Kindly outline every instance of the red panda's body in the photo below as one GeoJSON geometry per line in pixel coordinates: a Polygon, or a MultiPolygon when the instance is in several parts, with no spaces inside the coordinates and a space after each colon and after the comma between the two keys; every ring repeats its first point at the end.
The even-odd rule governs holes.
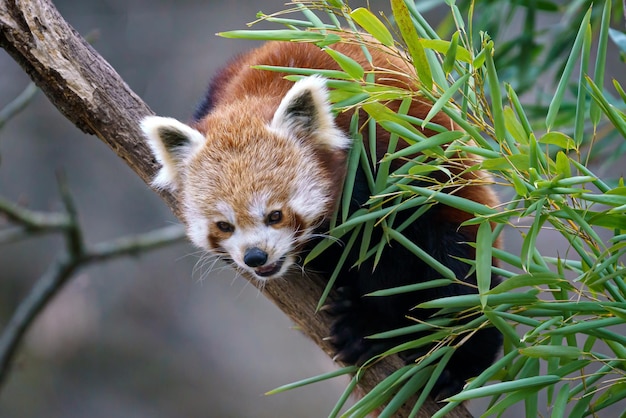
{"type": "MultiPolygon", "coordinates": [[[[342,190],[349,147],[349,114],[333,115],[328,104],[324,79],[317,77],[305,78],[295,84],[284,79],[284,74],[251,68],[254,64],[319,69],[340,69],[330,55],[312,44],[272,42],[235,59],[215,77],[190,126],[167,118],[147,117],[141,125],[157,158],[164,165],[153,184],[178,192],[189,236],[196,245],[220,255],[244,274],[262,280],[283,277],[292,279],[301,273],[301,263],[314,240],[328,231],[328,222],[342,190]]],[[[392,340],[366,340],[367,335],[412,324],[405,316],[425,318],[432,312],[408,311],[420,302],[438,297],[473,292],[472,287],[458,284],[386,298],[363,298],[371,291],[440,278],[435,271],[400,245],[391,245],[384,250],[376,268],[368,260],[358,268],[350,268],[359,258],[358,249],[351,254],[338,280],[343,300],[331,304],[331,310],[338,318],[330,333],[341,360],[358,364],[408,338],[392,340]]],[[[476,229],[459,225],[474,216],[439,204],[434,206],[404,229],[403,234],[454,272],[459,280],[476,283],[468,265],[458,259],[473,258],[473,250],[465,242],[475,242],[476,229]]],[[[501,344],[501,336],[493,329],[485,329],[461,346],[442,377],[437,390],[444,394],[458,390],[466,379],[476,375],[492,362],[501,344]]],[[[391,74],[412,74],[412,69],[403,60],[370,47],[375,68],[392,70],[377,78],[378,83],[410,88],[414,78],[391,74]]],[[[486,185],[469,186],[455,189],[456,194],[490,206],[498,204],[495,196],[486,185]]],[[[350,210],[355,211],[368,200],[370,193],[363,171],[358,171],[350,210]]],[[[345,43],[331,46],[358,61],[366,71],[372,70],[358,45],[345,43]]],[[[338,259],[331,248],[317,260],[314,269],[326,274],[332,272],[338,259]]],[[[414,99],[408,113],[423,119],[430,109],[430,104],[414,99]]],[[[389,133],[378,127],[376,138],[379,159],[387,150],[389,133]]],[[[450,129],[456,128],[447,116],[439,114],[432,121],[450,129]]],[[[412,213],[397,213],[396,224],[404,222],[412,213]]],[[[483,178],[480,172],[462,175],[467,178],[483,178]]],[[[399,104],[391,102],[387,105],[395,111],[399,104]]],[[[457,167],[450,170],[458,175],[463,169],[457,167]]]]}

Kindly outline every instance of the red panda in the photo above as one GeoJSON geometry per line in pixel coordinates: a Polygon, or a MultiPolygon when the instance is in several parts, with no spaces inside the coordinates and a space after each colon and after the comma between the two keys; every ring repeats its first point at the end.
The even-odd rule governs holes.
{"type": "MultiPolygon", "coordinates": [[[[341,195],[351,141],[349,134],[350,115],[332,113],[325,80],[318,76],[309,76],[294,83],[284,79],[284,74],[251,68],[258,65],[341,70],[334,59],[322,49],[307,43],[270,42],[237,58],[217,74],[190,125],[168,118],[149,116],[142,121],[141,127],[156,159],[162,166],[153,182],[153,186],[177,193],[189,237],[194,244],[223,258],[244,275],[262,281],[282,277],[293,278],[302,273],[302,261],[316,239],[328,231],[329,221],[341,195]]],[[[474,287],[459,284],[389,297],[362,297],[372,291],[440,278],[435,271],[400,245],[389,245],[384,250],[375,269],[371,259],[356,268],[351,268],[360,258],[357,250],[351,254],[337,280],[340,298],[329,305],[329,311],[337,317],[330,332],[339,360],[359,364],[411,337],[382,340],[365,339],[372,334],[412,324],[406,315],[426,319],[432,312],[409,311],[420,302],[438,297],[475,292],[474,287]]],[[[434,205],[404,230],[403,234],[454,272],[459,280],[475,284],[475,277],[463,259],[473,258],[473,248],[465,243],[476,241],[476,228],[459,225],[474,216],[443,205],[434,205]]],[[[478,374],[492,363],[502,344],[502,336],[493,328],[484,328],[457,349],[434,390],[443,396],[459,391],[467,379],[478,374]]],[[[357,60],[366,70],[389,69],[384,76],[377,75],[377,83],[414,89],[412,68],[403,60],[378,48],[370,48],[374,64],[369,64],[358,44],[349,42],[333,45],[334,49],[357,60]]],[[[491,189],[483,183],[455,189],[456,194],[493,207],[498,202],[491,189]]],[[[350,210],[355,211],[369,199],[370,193],[364,173],[358,170],[350,210]]],[[[337,263],[336,251],[328,250],[315,260],[314,270],[330,275],[337,263]]],[[[424,118],[432,106],[426,101],[414,99],[408,113],[418,118],[424,118]]],[[[377,155],[382,158],[387,149],[390,134],[379,127],[376,136],[377,155]]],[[[456,126],[441,112],[432,121],[451,130],[456,126]]],[[[397,223],[407,220],[411,213],[398,212],[397,223]]],[[[387,105],[396,111],[400,103],[391,102],[387,105]]],[[[485,176],[477,171],[461,176],[485,176]]],[[[418,352],[406,356],[414,359],[418,352]]]]}

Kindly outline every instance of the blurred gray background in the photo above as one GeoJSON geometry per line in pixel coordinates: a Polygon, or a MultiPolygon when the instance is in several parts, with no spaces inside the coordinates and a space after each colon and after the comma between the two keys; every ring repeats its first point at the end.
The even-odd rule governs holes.
{"type": "MultiPolygon", "coordinates": [[[[192,274],[199,255],[193,247],[182,244],[130,259],[124,259],[81,270],[38,320],[20,350],[14,369],[0,395],[0,417],[293,417],[327,416],[348,382],[344,378],[272,396],[262,394],[282,384],[334,370],[332,361],[293,327],[292,323],[251,285],[231,271],[219,269],[205,277],[202,270],[192,274]]],[[[119,0],[83,1],[56,0],[56,5],[68,21],[83,35],[98,30],[95,47],[157,114],[188,120],[212,75],[228,58],[255,45],[251,42],[217,38],[215,32],[245,28],[259,10],[269,13],[283,9],[283,1],[119,0]]],[[[30,107],[0,131],[0,195],[39,210],[61,209],[54,173],[61,168],[65,173],[79,209],[87,243],[95,243],[134,233],[139,233],[177,222],[168,209],[99,139],[85,135],[68,123],[41,93],[30,107]]],[[[57,253],[62,250],[63,241],[51,235],[0,247],[0,329],[4,326],[12,312],[57,253]]],[[[13,99],[30,82],[24,72],[0,49],[0,108],[13,99]]],[[[369,1],[373,10],[388,10],[388,0],[369,1]]],[[[509,233],[507,248],[514,249],[520,236],[509,233]]],[[[474,403],[470,408],[477,412],[482,408],[474,403]]],[[[351,1],[352,8],[366,2],[351,1]]],[[[555,244],[545,239],[546,249],[555,244]]]]}

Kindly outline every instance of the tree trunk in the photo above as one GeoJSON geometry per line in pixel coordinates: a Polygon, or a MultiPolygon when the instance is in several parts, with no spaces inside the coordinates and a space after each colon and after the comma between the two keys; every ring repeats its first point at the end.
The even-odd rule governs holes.
{"type": "MultiPolygon", "coordinates": [[[[142,137],[137,124],[142,117],[153,113],[148,107],[126,84],[114,70],[62,17],[49,0],[0,0],[0,44],[29,75],[59,110],[74,124],[84,132],[98,136],[148,184],[158,167],[142,137]]],[[[265,286],[264,294],[291,318],[318,345],[332,356],[332,348],[324,339],[328,334],[331,317],[314,311],[325,284],[323,280],[314,276],[304,276],[295,280],[271,281],[265,286]]],[[[359,383],[361,390],[367,392],[394,370],[404,365],[400,359],[394,356],[377,363],[369,368],[359,383]]],[[[429,400],[420,411],[419,417],[430,417],[438,408],[434,402],[429,400]]],[[[160,193],[175,214],[179,215],[176,198],[169,193],[160,193]]],[[[472,417],[464,407],[458,407],[448,416],[455,417],[472,417]]],[[[396,416],[401,417],[408,416],[412,408],[409,401],[396,416]]]]}

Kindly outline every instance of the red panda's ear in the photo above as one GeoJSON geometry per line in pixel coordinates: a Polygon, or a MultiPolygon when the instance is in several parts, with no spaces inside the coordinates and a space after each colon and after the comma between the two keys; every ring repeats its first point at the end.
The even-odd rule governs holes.
{"type": "Polygon", "coordinates": [[[186,161],[205,143],[205,137],[198,131],[172,118],[149,116],[141,120],[141,128],[156,159],[162,166],[152,182],[154,187],[172,191],[176,190],[180,176],[180,172],[184,167],[186,161]]]}
{"type": "Polygon", "coordinates": [[[350,141],[342,131],[337,128],[328,98],[325,78],[313,76],[299,80],[286,94],[275,113],[271,123],[270,128],[288,136],[294,137],[300,140],[313,141],[316,145],[331,149],[344,149],[349,147],[350,141]]]}

